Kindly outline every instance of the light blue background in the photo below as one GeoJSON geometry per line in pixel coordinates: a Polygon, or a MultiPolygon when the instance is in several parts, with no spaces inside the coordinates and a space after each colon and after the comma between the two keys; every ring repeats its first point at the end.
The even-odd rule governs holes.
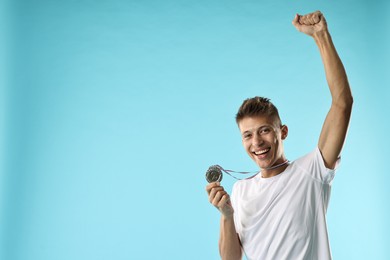
{"type": "MultiPolygon", "coordinates": [[[[384,1],[290,1],[260,0],[136,1],[112,0],[48,1],[9,0],[2,2],[1,43],[1,146],[0,211],[1,259],[13,260],[112,259],[218,259],[219,214],[206,200],[204,173],[209,165],[218,163],[229,169],[256,170],[256,166],[247,157],[242,147],[234,116],[243,99],[257,95],[270,97],[279,108],[282,119],[290,128],[289,136],[285,144],[287,157],[292,160],[314,149],[330,100],[320,57],[313,40],[295,30],[291,23],[295,13],[307,13],[319,9],[325,14],[333,39],[346,68],[355,100],[349,135],[343,153],[343,161],[334,183],[328,214],[328,223],[334,259],[389,259],[390,205],[386,164],[388,160],[389,106],[389,4],[384,1]]],[[[223,183],[229,191],[235,179],[225,177],[223,183]]]]}

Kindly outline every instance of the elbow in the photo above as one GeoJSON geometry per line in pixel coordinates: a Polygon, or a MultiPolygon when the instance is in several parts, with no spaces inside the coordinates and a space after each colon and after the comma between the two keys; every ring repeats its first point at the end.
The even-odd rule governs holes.
{"type": "Polygon", "coordinates": [[[345,93],[337,98],[337,99],[332,102],[335,106],[347,112],[351,112],[352,110],[353,105],[354,101],[352,94],[349,90],[348,93],[345,93]]]}
{"type": "Polygon", "coordinates": [[[348,109],[349,107],[349,111],[352,111],[352,109],[354,101],[352,94],[348,97],[347,103],[346,101],[347,105],[348,109]]]}
{"type": "Polygon", "coordinates": [[[352,108],[354,100],[351,92],[345,99],[346,99],[345,101],[346,105],[352,108]]]}
{"type": "Polygon", "coordinates": [[[353,96],[351,95],[347,96],[349,97],[344,98],[343,104],[342,106],[346,111],[351,112],[352,110],[354,99],[353,101],[353,96]]]}

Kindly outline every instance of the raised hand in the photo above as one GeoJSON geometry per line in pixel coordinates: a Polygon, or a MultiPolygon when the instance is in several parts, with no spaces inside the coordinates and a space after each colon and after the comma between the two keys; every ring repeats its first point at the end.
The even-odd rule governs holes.
{"type": "Polygon", "coordinates": [[[206,190],[208,194],[209,200],[209,202],[219,210],[225,217],[229,218],[233,216],[234,210],[231,204],[229,195],[224,189],[218,182],[215,182],[211,183],[206,186],[206,190]]]}
{"type": "Polygon", "coordinates": [[[297,30],[306,34],[310,36],[313,36],[318,33],[321,32],[327,31],[327,23],[324,16],[323,15],[320,11],[318,11],[309,14],[303,15],[296,14],[295,18],[293,19],[292,23],[296,28],[297,30]]]}

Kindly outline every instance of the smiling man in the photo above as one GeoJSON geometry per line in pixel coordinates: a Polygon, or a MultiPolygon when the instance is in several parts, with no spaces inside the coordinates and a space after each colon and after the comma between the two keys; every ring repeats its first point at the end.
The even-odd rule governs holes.
{"type": "Polygon", "coordinates": [[[324,260],[331,259],[331,255],[326,222],[326,213],[330,195],[331,184],[337,167],[349,124],[353,100],[345,70],[333,44],[325,19],[320,11],[305,15],[296,15],[292,23],[297,30],[311,36],[317,45],[324,65],[326,77],[332,98],[332,104],[323,125],[317,146],[313,151],[292,162],[288,161],[284,153],[283,142],[288,134],[288,127],[282,124],[277,109],[267,98],[256,97],[245,100],[239,109],[236,118],[242,137],[243,146],[250,157],[260,167],[260,172],[255,177],[235,182],[231,197],[218,182],[207,185],[206,189],[210,201],[221,213],[220,237],[219,248],[222,259],[226,260],[230,259],[235,260],[241,259],[244,252],[249,260],[270,260],[291,259],[324,260]]]}

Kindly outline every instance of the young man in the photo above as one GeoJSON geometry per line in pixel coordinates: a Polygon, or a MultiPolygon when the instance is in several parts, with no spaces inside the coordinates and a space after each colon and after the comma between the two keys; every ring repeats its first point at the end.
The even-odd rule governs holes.
{"type": "Polygon", "coordinates": [[[206,188],[210,201],[221,213],[219,250],[223,260],[240,260],[244,251],[248,259],[270,260],[293,259],[322,260],[331,259],[326,222],[326,214],[330,193],[330,187],[346,135],[353,103],[352,95],[344,68],[332,42],[325,19],[320,11],[302,16],[297,14],[292,22],[296,29],[312,37],[317,45],[321,54],[332,99],[332,103],[322,128],[317,147],[312,152],[293,162],[288,162],[284,154],[283,141],[289,132],[287,126],[282,125],[277,110],[268,99],[259,97],[245,100],[238,112],[236,118],[242,137],[244,147],[249,156],[254,160],[261,170],[255,177],[235,182],[231,198],[219,183],[210,183],[206,188]]]}

